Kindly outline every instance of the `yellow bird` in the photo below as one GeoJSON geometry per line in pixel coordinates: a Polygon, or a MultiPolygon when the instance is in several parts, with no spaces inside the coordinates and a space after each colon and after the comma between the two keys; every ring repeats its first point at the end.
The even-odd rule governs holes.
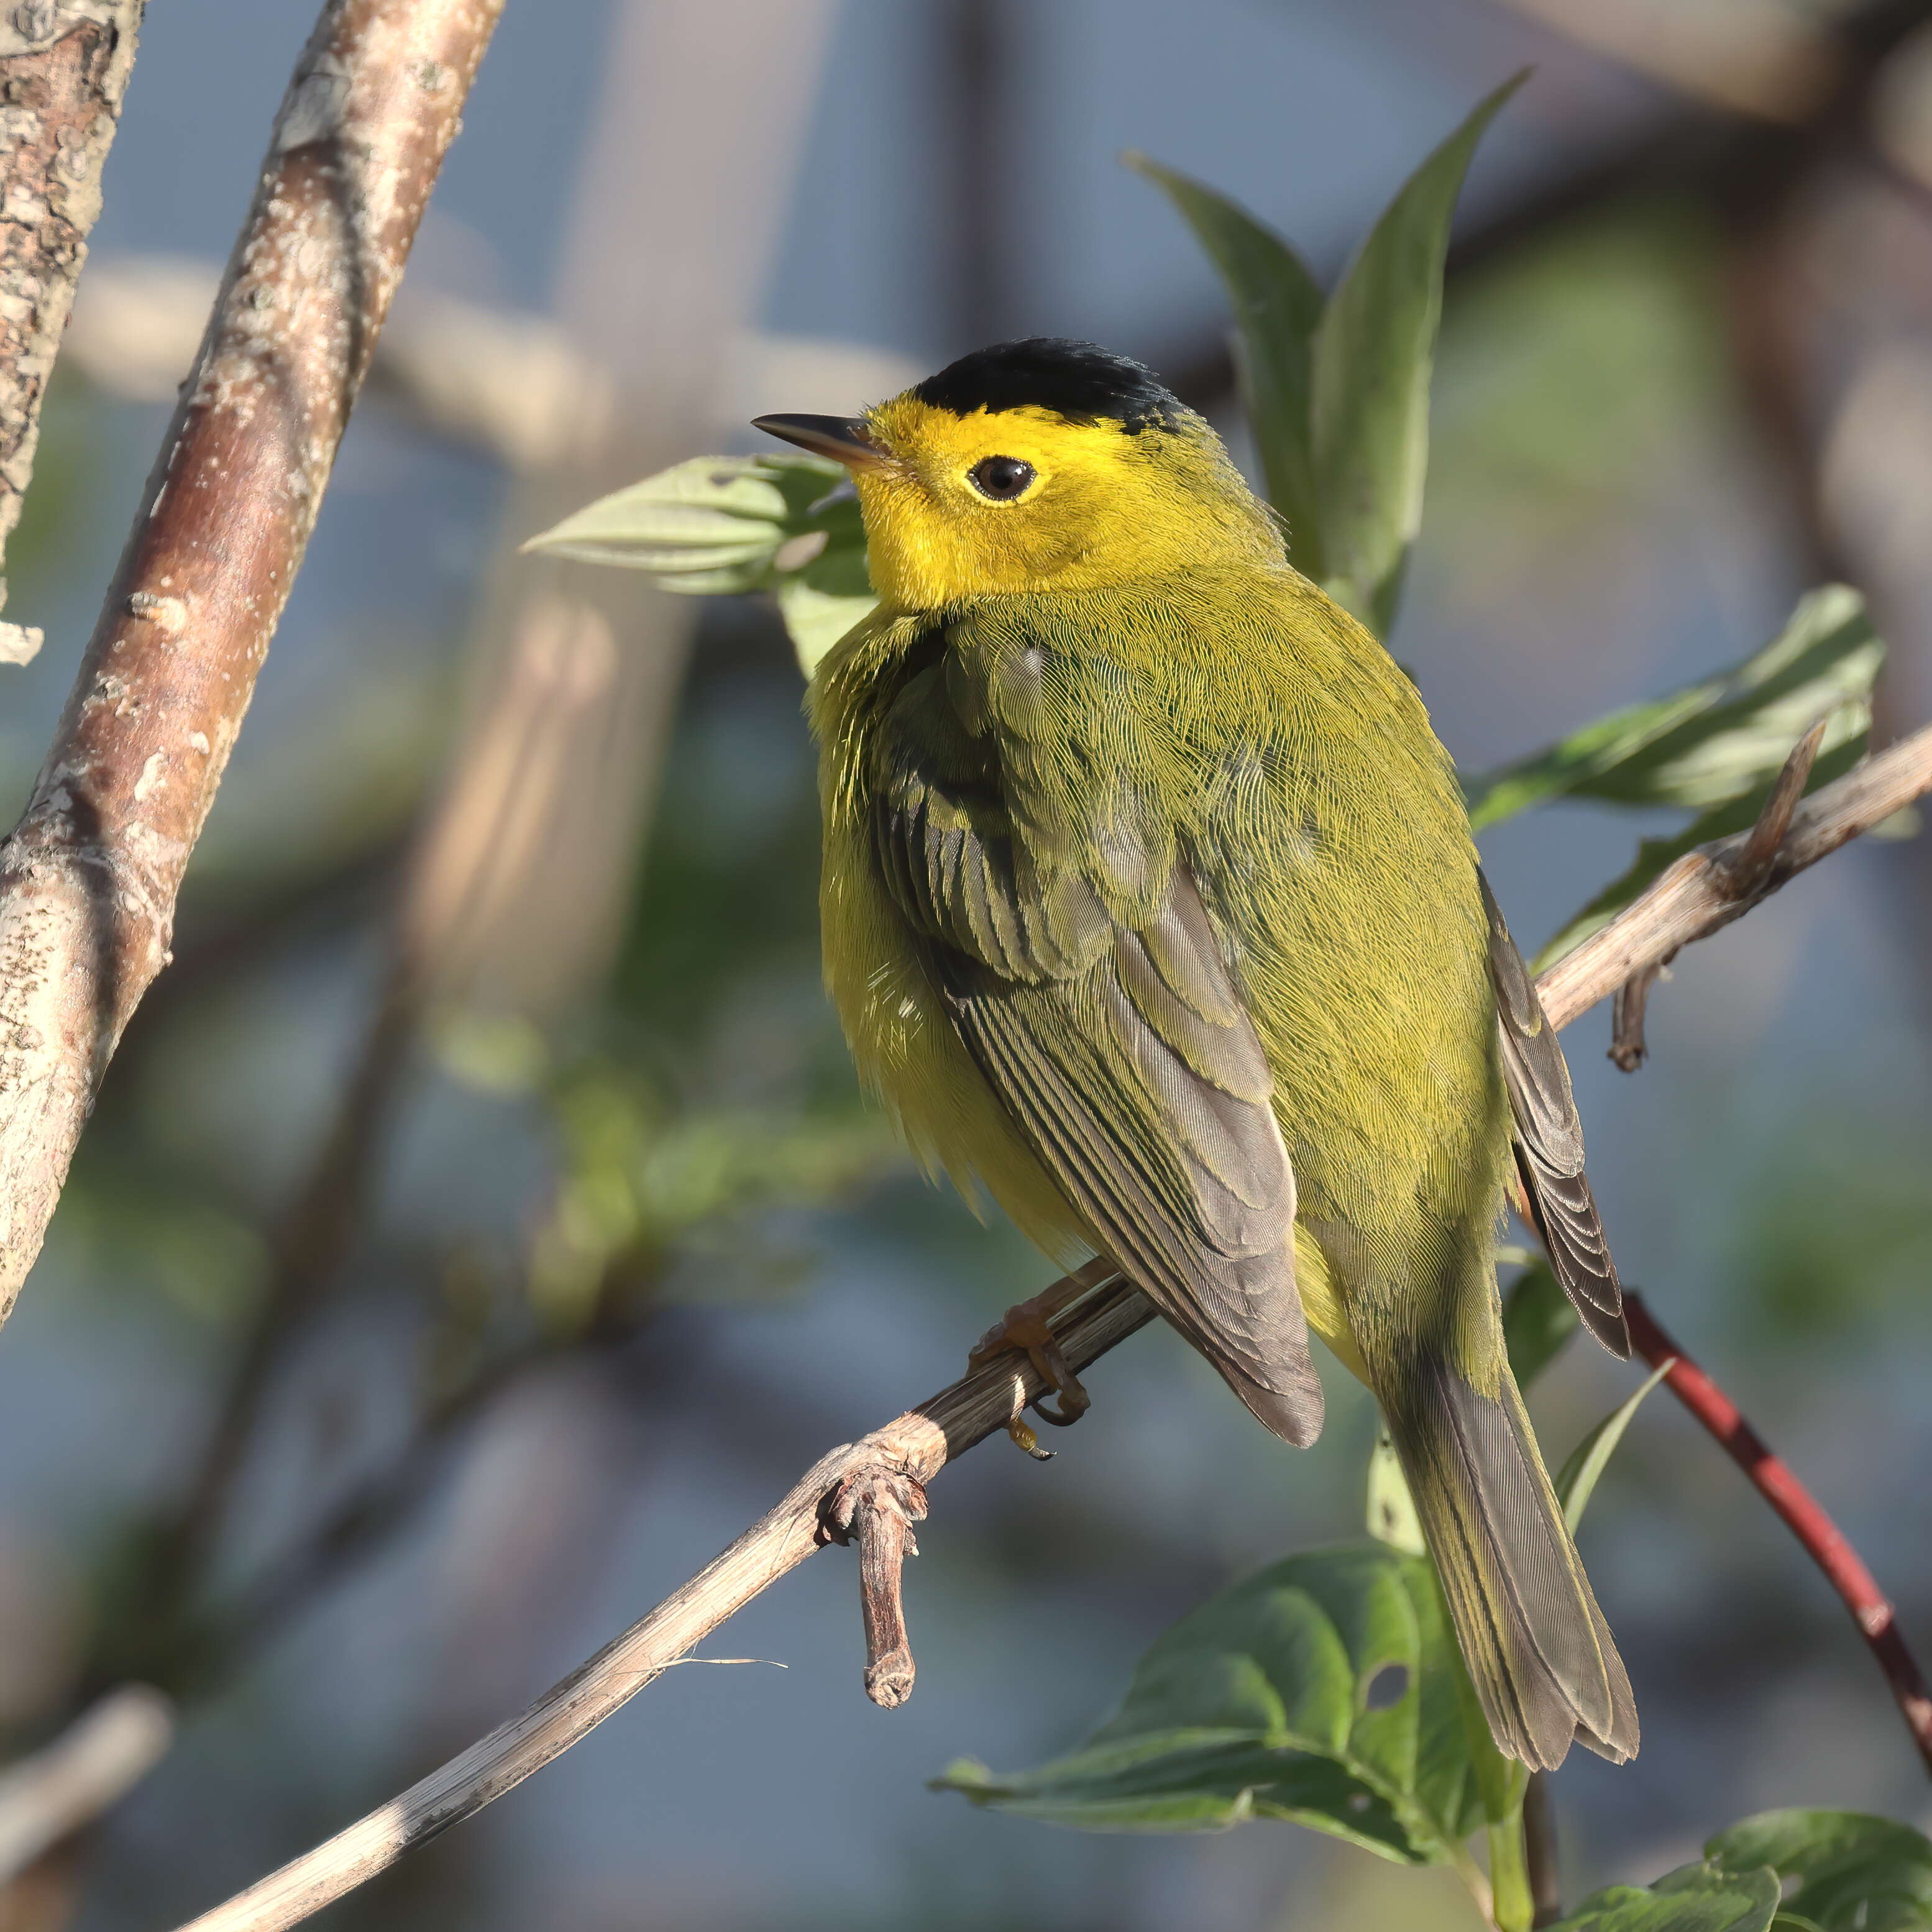
{"type": "MultiPolygon", "coordinates": [[[[768,416],[758,426],[851,467],[879,604],[818,668],[808,703],[820,750],[825,976],[860,1067],[920,1157],[976,1199],[982,1186],[1055,1258],[1111,1257],[1284,1441],[1312,1442],[1324,1412],[1307,1337],[1310,1326],[1377,1396],[1408,1478],[1471,1675],[1499,1748],[1532,1767],[1555,1766],[1574,1739],[1618,1762],[1636,1750],[1638,1725],[1628,1678],[1559,1510],[1507,1360],[1493,1253],[1512,1170],[1566,1288],[1598,1339],[1627,1354],[1620,1290],[1582,1168],[1581,1138],[1562,1054],[1478,869],[1460,788],[1414,687],[1371,635],[1286,561],[1280,531],[1208,425],[1139,364],[1088,344],[1039,338],[976,352],[860,418],[768,416]]],[[[1036,1346],[1041,1310],[1021,1309],[1007,1333],[1036,1346]]]]}

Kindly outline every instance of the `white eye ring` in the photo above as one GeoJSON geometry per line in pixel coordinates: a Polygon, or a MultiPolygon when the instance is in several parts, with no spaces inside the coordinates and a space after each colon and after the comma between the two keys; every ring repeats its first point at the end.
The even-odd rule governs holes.
{"type": "Polygon", "coordinates": [[[1038,475],[1033,465],[1020,458],[997,454],[982,458],[968,472],[968,480],[979,494],[992,502],[1008,502],[1017,500],[1030,489],[1038,475]]]}

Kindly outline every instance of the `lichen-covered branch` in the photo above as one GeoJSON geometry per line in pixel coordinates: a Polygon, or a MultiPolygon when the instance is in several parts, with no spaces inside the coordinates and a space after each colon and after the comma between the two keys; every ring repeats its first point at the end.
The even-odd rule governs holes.
{"type": "MultiPolygon", "coordinates": [[[[38,0],[0,15],[0,568],[33,470],[43,400],[86,252],[86,238],[100,211],[101,171],[116,132],[146,0],[38,0]]],[[[41,641],[39,631],[0,626],[0,662],[31,658],[41,641]]],[[[4,578],[0,576],[0,607],[5,602],[4,578]]]]}
{"type": "Polygon", "coordinates": [[[304,549],[352,405],[502,0],[328,0],[278,114],[255,199],[227,268],[210,323],[27,812],[0,854],[0,1318],[4,1318],[38,1253],[93,1095],[127,1021],[168,956],[176,897],[304,549]]]}
{"type": "MultiPolygon", "coordinates": [[[[946,1464],[1004,1426],[1049,1387],[1025,1358],[1016,1354],[967,1376],[857,1443],[832,1450],[704,1570],[518,1715],[385,1805],[186,1926],[179,1932],[284,1932],[387,1868],[412,1849],[478,1812],[569,1748],[752,1599],[843,1532],[837,1513],[845,1498],[908,1484],[922,1507],[924,1488],[946,1464]]],[[[1566,972],[1574,953],[1538,979],[1544,1010],[1559,1028],[1611,994],[1636,968],[1727,923],[1793,874],[1932,789],[1932,727],[1928,727],[1819,791],[1792,814],[1786,835],[1746,898],[1698,868],[1717,867],[1726,882],[1750,832],[1690,855],[1581,949],[1591,956],[1583,970],[1566,972]]],[[[1052,1328],[1067,1366],[1076,1373],[1154,1318],[1152,1304],[1117,1275],[1098,1280],[1090,1263],[1088,1292],[1053,1319],[1052,1328]]],[[[868,1666],[890,1659],[889,1702],[900,1701],[912,1678],[893,1577],[878,1579],[887,1617],[868,1606],[868,1666]]],[[[881,1552],[881,1573],[892,1569],[890,1552],[881,1552]]]]}

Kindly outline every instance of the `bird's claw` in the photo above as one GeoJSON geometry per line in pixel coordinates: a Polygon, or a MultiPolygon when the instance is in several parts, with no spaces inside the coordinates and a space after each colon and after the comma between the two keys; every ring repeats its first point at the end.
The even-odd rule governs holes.
{"type": "MultiPolygon", "coordinates": [[[[1016,1304],[980,1341],[969,1354],[969,1366],[974,1369],[986,1367],[999,1354],[1013,1351],[1024,1352],[1036,1372],[1058,1397],[1058,1406],[1050,1406],[1043,1395],[1031,1405],[1042,1420],[1055,1426],[1070,1426],[1090,1408],[1090,1398],[1064,1357],[1045,1313],[1035,1301],[1016,1304]]],[[[1017,1407],[1008,1428],[1013,1440],[1029,1454],[1044,1460],[1050,1453],[1040,1449],[1017,1407]]]]}

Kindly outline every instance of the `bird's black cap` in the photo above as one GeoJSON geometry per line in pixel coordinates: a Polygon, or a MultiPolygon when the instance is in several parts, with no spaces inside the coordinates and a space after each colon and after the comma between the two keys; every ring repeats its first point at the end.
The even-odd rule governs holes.
{"type": "Polygon", "coordinates": [[[963,416],[981,408],[994,412],[1030,406],[1047,409],[1072,422],[1089,424],[1104,419],[1120,421],[1129,433],[1137,434],[1150,425],[1170,430],[1178,428],[1183,406],[1174,395],[1143,364],[1088,343],[1064,338],[1037,338],[994,345],[960,358],[917,386],[910,393],[923,403],[963,416]]]}

